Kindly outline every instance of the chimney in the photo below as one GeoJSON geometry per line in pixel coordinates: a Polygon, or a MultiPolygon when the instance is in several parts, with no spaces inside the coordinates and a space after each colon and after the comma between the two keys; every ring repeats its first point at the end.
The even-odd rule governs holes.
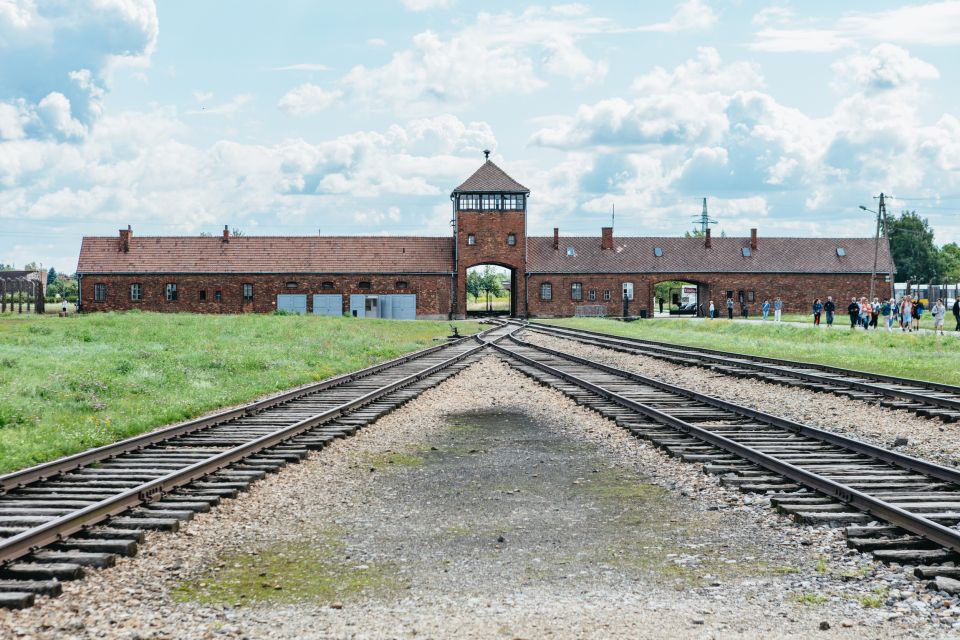
{"type": "Polygon", "coordinates": [[[757,250],[757,228],[751,228],[751,250],[757,250]]]}
{"type": "Polygon", "coordinates": [[[705,231],[705,247],[708,249],[712,248],[711,231],[712,230],[708,227],[705,231]]]}
{"type": "Polygon", "coordinates": [[[229,242],[230,233],[228,225],[224,225],[222,240],[225,243],[229,242]]]}
{"type": "Polygon", "coordinates": [[[554,250],[558,250],[559,248],[559,229],[555,227],[553,231],[553,246],[554,250]]]}
{"type": "Polygon", "coordinates": [[[127,229],[119,229],[120,250],[123,252],[129,252],[130,244],[130,239],[132,236],[132,230],[130,225],[128,225],[127,229]]]}
{"type": "Polygon", "coordinates": [[[601,250],[613,249],[613,227],[602,227],[602,233],[601,250]]]}

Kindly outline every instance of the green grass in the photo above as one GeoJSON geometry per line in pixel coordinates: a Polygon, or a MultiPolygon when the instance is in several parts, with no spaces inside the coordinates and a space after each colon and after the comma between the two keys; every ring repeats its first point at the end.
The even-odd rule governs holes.
{"type": "MultiPolygon", "coordinates": [[[[220,407],[252,401],[257,397],[357,369],[436,343],[433,339],[450,334],[448,322],[365,320],[306,316],[153,314],[132,312],[124,314],[104,313],[63,318],[29,315],[0,317],[0,474],[125,438],[170,423],[185,420],[220,407]]],[[[475,323],[462,323],[460,332],[467,334],[479,328],[475,323]]]]}
{"type": "Polygon", "coordinates": [[[841,327],[817,330],[780,323],[757,324],[714,320],[648,320],[626,323],[608,319],[572,318],[545,321],[555,325],[606,332],[612,334],[729,351],[819,363],[891,375],[960,385],[960,337],[881,331],[854,331],[841,327]]]}

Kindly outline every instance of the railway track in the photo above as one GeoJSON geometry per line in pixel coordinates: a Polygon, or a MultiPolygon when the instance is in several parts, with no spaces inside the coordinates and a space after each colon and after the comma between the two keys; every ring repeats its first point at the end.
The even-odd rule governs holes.
{"type": "Polygon", "coordinates": [[[461,370],[491,341],[515,331],[516,327],[496,327],[476,336],[421,350],[397,359],[236,408],[12,473],[0,477],[0,607],[21,608],[33,605],[36,595],[59,596],[64,581],[80,579],[88,569],[111,567],[119,556],[134,555],[147,530],[175,531],[183,522],[244,490],[267,473],[305,458],[309,451],[322,448],[333,439],[349,435],[461,370]]]}
{"type": "Polygon", "coordinates": [[[846,526],[848,545],[884,561],[914,565],[919,578],[960,577],[960,568],[952,565],[960,559],[960,472],[840,435],[790,421],[629,372],[526,342],[512,335],[493,347],[509,364],[544,385],[553,387],[684,461],[702,463],[706,473],[718,474],[723,485],[768,496],[772,506],[802,523],[846,526]]]}
{"type": "Polygon", "coordinates": [[[799,386],[814,391],[834,394],[891,408],[911,411],[918,415],[950,422],[960,420],[960,387],[938,383],[907,379],[829,366],[768,357],[742,354],[634,338],[629,338],[580,329],[569,329],[538,323],[529,323],[522,326],[532,331],[631,354],[655,358],[679,365],[703,367],[728,375],[782,385],[799,386]]]}

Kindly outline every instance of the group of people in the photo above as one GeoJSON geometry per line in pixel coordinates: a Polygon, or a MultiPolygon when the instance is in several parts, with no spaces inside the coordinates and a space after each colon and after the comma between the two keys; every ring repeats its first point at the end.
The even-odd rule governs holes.
{"type": "MultiPolygon", "coordinates": [[[[922,299],[915,299],[909,295],[905,295],[898,301],[893,298],[883,301],[875,297],[870,301],[867,297],[853,298],[847,308],[851,328],[876,329],[881,318],[888,331],[893,331],[894,326],[899,326],[903,332],[919,331],[922,318],[926,310],[922,299]]],[[[837,307],[832,297],[828,296],[825,302],[818,298],[813,301],[812,308],[814,325],[820,326],[822,317],[825,316],[826,326],[832,328],[837,307]]],[[[774,301],[764,300],[761,306],[762,320],[768,320],[772,309],[775,323],[781,321],[783,306],[781,298],[777,297],[774,301]]],[[[929,310],[934,319],[934,331],[943,334],[944,321],[947,311],[943,299],[938,298],[929,310]]],[[[956,331],[960,331],[960,297],[952,305],[952,312],[956,321],[956,331]]],[[[726,304],[728,318],[733,320],[735,303],[732,297],[728,297],[726,304]]],[[[709,302],[709,318],[716,318],[717,314],[714,302],[709,302]]],[[[742,315],[747,316],[745,306],[742,302],[742,315]]]]}

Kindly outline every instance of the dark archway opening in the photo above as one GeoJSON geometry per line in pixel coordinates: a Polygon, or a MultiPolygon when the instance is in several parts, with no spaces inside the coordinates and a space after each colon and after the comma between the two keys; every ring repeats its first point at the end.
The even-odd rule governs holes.
{"type": "Polygon", "coordinates": [[[465,309],[468,317],[481,317],[502,316],[511,317],[516,315],[517,283],[514,269],[495,264],[481,264],[467,268],[465,309]]]}

